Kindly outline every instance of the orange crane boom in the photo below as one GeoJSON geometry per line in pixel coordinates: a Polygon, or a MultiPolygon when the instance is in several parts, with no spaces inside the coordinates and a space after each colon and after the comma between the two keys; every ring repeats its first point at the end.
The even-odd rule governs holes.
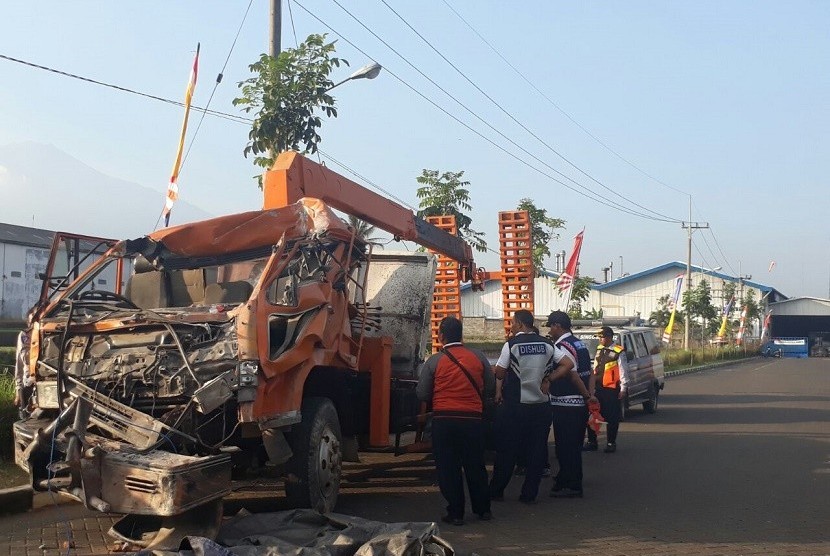
{"type": "Polygon", "coordinates": [[[415,242],[458,261],[461,267],[461,280],[472,282],[474,289],[479,289],[481,282],[476,269],[471,247],[463,238],[448,233],[420,218],[409,209],[293,151],[287,151],[279,155],[272,169],[265,172],[264,185],[264,209],[277,208],[289,205],[304,197],[314,197],[322,200],[330,206],[354,216],[390,233],[396,238],[415,242]]]}

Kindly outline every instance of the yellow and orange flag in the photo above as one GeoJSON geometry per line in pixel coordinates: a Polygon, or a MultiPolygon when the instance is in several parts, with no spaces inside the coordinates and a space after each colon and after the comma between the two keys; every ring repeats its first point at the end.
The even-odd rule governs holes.
{"type": "Polygon", "coordinates": [[[675,320],[676,309],[680,301],[681,289],[683,281],[683,275],[679,274],[675,279],[675,288],[667,308],[671,311],[669,320],[665,328],[662,339],[665,344],[670,344],[674,326],[675,320]]]}
{"type": "Polygon", "coordinates": [[[164,209],[162,214],[165,220],[165,228],[169,225],[170,214],[174,204],[178,197],[178,187],[177,183],[179,172],[181,165],[184,145],[192,99],[197,80],[200,44],[197,44],[197,48],[188,84],[185,95],[185,110],[177,152],[166,194],[164,209]]]}

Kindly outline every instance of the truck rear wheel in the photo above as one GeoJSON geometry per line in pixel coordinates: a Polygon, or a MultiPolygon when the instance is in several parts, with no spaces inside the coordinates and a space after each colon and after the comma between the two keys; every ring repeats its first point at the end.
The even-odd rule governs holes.
{"type": "Polygon", "coordinates": [[[304,400],[301,409],[302,421],[293,427],[289,437],[294,454],[288,464],[288,469],[291,475],[285,486],[287,497],[294,506],[311,508],[323,513],[334,510],[338,494],[342,470],[341,433],[337,411],[330,399],[321,397],[312,397],[304,400]]]}

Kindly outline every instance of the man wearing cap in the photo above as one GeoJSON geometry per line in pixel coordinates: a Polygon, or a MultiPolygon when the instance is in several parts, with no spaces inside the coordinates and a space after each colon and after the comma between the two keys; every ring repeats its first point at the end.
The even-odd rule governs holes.
{"type": "Polygon", "coordinates": [[[571,320],[564,311],[554,311],[548,317],[546,324],[550,329],[549,335],[557,349],[556,367],[543,379],[541,387],[543,391],[549,393],[559,472],[551,492],[551,497],[564,498],[582,497],[582,443],[588,415],[586,400],[596,402],[596,398],[590,394],[588,386],[592,368],[591,363],[591,355],[586,345],[571,333],[571,320]]]}
{"type": "MultiPolygon", "coordinates": [[[[589,381],[589,392],[595,395],[600,403],[602,416],[606,421],[607,444],[604,453],[612,453],[616,451],[616,441],[621,414],[621,401],[625,396],[627,388],[627,369],[624,348],[613,341],[613,331],[611,327],[603,326],[597,335],[600,339],[596,354],[595,365],[589,381]]],[[[597,434],[589,426],[587,430],[588,440],[583,450],[595,452],[598,448],[597,434]]]]}
{"type": "Polygon", "coordinates": [[[519,501],[528,504],[535,502],[543,472],[550,422],[550,408],[547,395],[539,388],[543,378],[552,368],[555,349],[549,341],[533,331],[534,317],[529,310],[517,310],[511,324],[512,337],[504,344],[500,357],[494,367],[497,384],[496,400],[501,402],[495,426],[496,454],[490,488],[491,500],[504,500],[504,491],[512,477],[519,453],[523,452],[526,471],[519,501]]]}

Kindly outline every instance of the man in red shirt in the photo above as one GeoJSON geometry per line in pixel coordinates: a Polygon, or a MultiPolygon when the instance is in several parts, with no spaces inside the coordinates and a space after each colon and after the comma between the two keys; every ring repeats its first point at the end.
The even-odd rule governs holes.
{"type": "Polygon", "coordinates": [[[454,317],[445,317],[439,325],[438,338],[443,347],[423,364],[419,372],[417,395],[423,401],[432,403],[432,435],[433,449],[440,491],[447,501],[447,515],[441,518],[443,522],[458,525],[464,525],[465,498],[462,475],[462,467],[466,478],[473,512],[483,520],[491,519],[488,479],[484,461],[484,428],[482,423],[483,401],[495,389],[495,379],[488,360],[480,351],[467,348],[462,344],[462,323],[454,317]]]}

